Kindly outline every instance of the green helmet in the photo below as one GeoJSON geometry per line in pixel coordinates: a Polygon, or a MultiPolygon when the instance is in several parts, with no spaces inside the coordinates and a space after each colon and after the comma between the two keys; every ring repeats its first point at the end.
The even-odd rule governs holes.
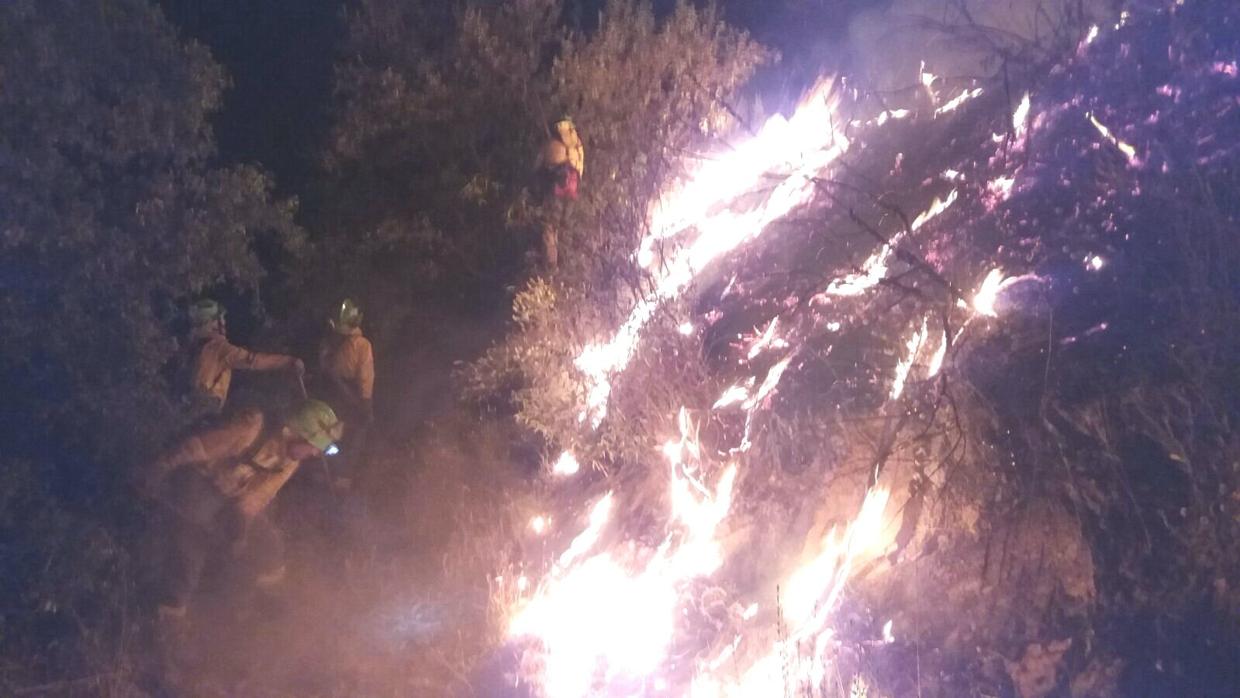
{"type": "Polygon", "coordinates": [[[310,399],[302,403],[285,421],[285,425],[294,433],[322,452],[328,452],[343,433],[343,426],[332,408],[322,401],[310,399]]]}
{"type": "Polygon", "coordinates": [[[191,323],[194,327],[199,327],[223,319],[225,315],[225,310],[220,304],[211,299],[201,299],[190,305],[189,312],[191,323]]]}
{"type": "Polygon", "coordinates": [[[341,303],[335,317],[329,319],[330,326],[338,332],[347,332],[359,326],[362,322],[363,314],[359,306],[351,299],[346,298],[341,303]]]}

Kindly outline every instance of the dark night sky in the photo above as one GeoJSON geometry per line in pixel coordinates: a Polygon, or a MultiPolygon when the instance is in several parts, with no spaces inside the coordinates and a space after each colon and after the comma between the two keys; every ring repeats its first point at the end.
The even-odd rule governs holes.
{"type": "Polygon", "coordinates": [[[173,21],[189,36],[204,42],[226,68],[232,82],[223,113],[216,119],[216,133],[222,155],[227,159],[260,163],[276,174],[281,191],[300,192],[311,170],[316,148],[326,123],[326,107],[330,97],[332,64],[340,26],[340,0],[158,0],[173,21]]]}
{"type": "MultiPolygon", "coordinates": [[[[304,192],[313,168],[313,160],[327,123],[326,108],[330,98],[332,66],[341,26],[343,0],[158,0],[160,4],[186,35],[203,41],[227,69],[233,84],[215,126],[221,153],[226,160],[260,163],[275,174],[279,188],[286,193],[304,192]]],[[[750,30],[761,41],[780,50],[785,58],[782,71],[796,73],[796,67],[817,60],[809,48],[842,39],[852,16],[860,9],[882,4],[884,0],[726,0],[722,3],[729,20],[750,30]]],[[[582,18],[592,17],[605,0],[572,0],[582,18]]],[[[655,8],[663,10],[674,5],[674,0],[654,0],[655,8]]]]}

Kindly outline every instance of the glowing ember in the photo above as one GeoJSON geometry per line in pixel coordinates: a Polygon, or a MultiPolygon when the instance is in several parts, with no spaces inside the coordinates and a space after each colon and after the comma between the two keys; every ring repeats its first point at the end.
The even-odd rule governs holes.
{"type": "MultiPolygon", "coordinates": [[[[829,296],[856,296],[875,286],[886,277],[889,258],[893,251],[891,245],[884,245],[876,252],[870,256],[862,266],[862,271],[842,278],[833,280],[823,293],[829,296]]],[[[893,243],[899,240],[898,236],[893,239],[893,243]]]]}
{"type": "Polygon", "coordinates": [[[1106,264],[1106,260],[1102,257],[1098,255],[1092,255],[1087,262],[1087,266],[1090,270],[1097,271],[1102,269],[1106,264]]]}
{"type": "Polygon", "coordinates": [[[1009,196],[1013,188],[1015,181],[1015,177],[1000,176],[988,183],[988,189],[990,193],[1005,200],[1009,196]]]}
{"type": "Polygon", "coordinates": [[[739,645],[742,638],[739,634],[730,645],[728,645],[715,659],[710,662],[709,666],[712,671],[716,670],[734,656],[735,652],[739,645]]]}
{"type": "Polygon", "coordinates": [[[980,314],[989,317],[998,316],[995,307],[998,294],[1004,281],[1003,271],[999,269],[993,269],[985,278],[980,288],[974,297],[972,305],[975,311],[980,314]]]}
{"type": "Polygon", "coordinates": [[[954,111],[967,102],[983,94],[984,90],[980,87],[971,90],[967,90],[935,110],[935,115],[939,116],[954,111]]]}
{"type": "Polygon", "coordinates": [[[530,521],[530,527],[533,532],[538,535],[542,535],[547,529],[549,524],[547,518],[541,515],[533,517],[530,521]]]}
{"type": "MultiPolygon", "coordinates": [[[[893,237],[890,243],[883,245],[864,262],[860,272],[833,280],[823,292],[823,296],[835,296],[846,297],[859,295],[878,285],[886,277],[890,258],[894,253],[894,247],[903,237],[902,233],[893,237]]],[[[928,222],[947,210],[958,199],[958,190],[952,190],[945,200],[936,198],[928,209],[919,215],[911,224],[911,231],[916,231],[928,222]]]]}
{"type": "Polygon", "coordinates": [[[956,201],[958,197],[958,190],[952,190],[946,198],[941,200],[936,198],[928,209],[922,213],[912,222],[911,231],[918,231],[923,225],[937,217],[953,205],[956,201]]]}
{"type": "Polygon", "coordinates": [[[753,344],[750,349],[748,355],[748,359],[752,360],[764,350],[778,342],[775,335],[778,324],[778,317],[772,319],[766,330],[763,333],[753,344]]]}
{"type": "Polygon", "coordinates": [[[1135,165],[1140,163],[1137,157],[1136,149],[1132,146],[1118,139],[1112,133],[1107,127],[1097,120],[1094,114],[1090,113],[1086,116],[1104,138],[1122,152],[1130,162],[1135,165]]]}
{"type": "Polygon", "coordinates": [[[1028,120],[1031,109],[1031,95],[1027,92],[1013,114],[1013,130],[1018,140],[1022,140],[1027,132],[1028,120]]]}
{"type": "Polygon", "coordinates": [[[985,201],[987,207],[990,211],[1009,199],[1013,191],[1016,180],[1014,176],[1000,176],[987,183],[987,192],[988,196],[985,201]]]}
{"type": "Polygon", "coordinates": [[[678,441],[670,441],[663,445],[663,452],[666,457],[671,460],[677,460],[681,457],[682,449],[682,443],[678,441]]]}
{"type": "Polygon", "coordinates": [[[744,408],[750,410],[767,397],[777,386],[784,372],[790,362],[791,358],[785,358],[771,368],[756,394],[743,403],[744,408]]]}
{"type": "Polygon", "coordinates": [[[912,113],[908,110],[904,109],[898,109],[894,110],[885,110],[879,114],[877,118],[871,122],[867,122],[880,127],[884,125],[891,119],[903,119],[908,117],[912,113]]]}
{"type": "Polygon", "coordinates": [[[936,377],[941,370],[948,346],[948,344],[946,332],[943,332],[935,354],[933,355],[927,368],[927,376],[931,378],[936,377]]]}
{"type": "Polygon", "coordinates": [[[748,387],[741,385],[729,387],[714,404],[711,409],[718,409],[732,405],[742,403],[748,401],[749,393],[748,387]]]}
{"type": "Polygon", "coordinates": [[[937,95],[934,90],[933,86],[938,78],[933,74],[925,70],[925,61],[921,62],[920,81],[930,97],[932,103],[937,103],[937,95]]]}
{"type": "Polygon", "coordinates": [[[891,399],[898,399],[903,392],[907,378],[919,352],[927,337],[927,321],[923,320],[921,328],[908,342],[906,356],[897,364],[895,376],[890,395],[891,399]]]}
{"type": "Polygon", "coordinates": [[[565,451],[559,457],[553,465],[552,470],[553,474],[561,476],[570,476],[576,474],[580,469],[580,465],[574,455],[570,451],[565,451]]]}
{"type": "MultiPolygon", "coordinates": [[[[997,303],[1001,293],[1010,287],[1021,282],[1042,282],[1041,278],[1031,273],[1013,277],[1005,277],[1001,269],[996,268],[989,272],[979,289],[975,294],[972,303],[972,309],[979,315],[990,317],[997,317],[997,303]]],[[[964,332],[962,327],[960,332],[964,332]]]]}
{"type": "Polygon", "coordinates": [[[567,567],[575,560],[590,550],[597,541],[610,517],[613,504],[613,493],[609,492],[591,510],[588,527],[572,541],[569,547],[558,559],[558,563],[561,568],[567,567]]]}

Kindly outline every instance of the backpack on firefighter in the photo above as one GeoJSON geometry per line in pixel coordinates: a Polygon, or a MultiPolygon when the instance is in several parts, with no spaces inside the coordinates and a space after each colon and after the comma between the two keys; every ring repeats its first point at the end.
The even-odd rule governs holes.
{"type": "Polygon", "coordinates": [[[551,131],[540,155],[540,168],[544,174],[547,194],[556,199],[576,199],[581,178],[584,173],[584,164],[585,158],[584,147],[572,119],[567,116],[562,116],[551,124],[551,131]]]}
{"type": "Polygon", "coordinates": [[[585,160],[584,147],[571,117],[563,116],[551,123],[550,133],[539,156],[540,189],[546,217],[541,232],[543,255],[547,267],[554,269],[558,264],[558,230],[563,224],[566,214],[566,206],[577,198],[585,160]]]}

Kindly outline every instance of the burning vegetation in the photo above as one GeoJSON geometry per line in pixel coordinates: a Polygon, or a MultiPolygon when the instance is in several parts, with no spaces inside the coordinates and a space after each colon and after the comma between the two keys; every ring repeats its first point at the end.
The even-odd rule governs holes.
{"type": "MultiPolygon", "coordinates": [[[[559,0],[448,3],[364,0],[349,5],[316,182],[300,211],[256,167],[219,165],[210,122],[228,83],[224,71],[144,0],[91,4],[14,0],[0,19],[0,381],[24,418],[1,424],[0,503],[0,693],[19,695],[427,695],[507,697],[663,696],[684,698],[1233,695],[1240,689],[1240,128],[1240,17],[1223,2],[1181,0],[1105,13],[1084,2],[1037,4],[1032,30],[990,26],[953,0],[954,14],[918,21],[968,54],[979,75],[958,77],[959,62],[919,57],[896,91],[849,71],[817,79],[795,106],[773,115],[745,89],[781,64],[715,7],[681,2],[665,13],[637,0],[610,0],[590,22],[559,0]],[[273,518],[289,533],[288,585],[272,603],[222,574],[189,609],[188,638],[158,634],[146,593],[143,509],[129,491],[127,469],[151,455],[192,416],[168,389],[177,351],[174,306],[207,290],[251,303],[238,331],[292,353],[307,344],[308,324],[275,329],[268,315],[308,317],[343,288],[362,298],[378,364],[370,461],[349,493],[304,476],[279,497],[273,518]],[[555,215],[530,191],[529,160],[561,105],[571,105],[591,168],[555,215]],[[533,235],[558,230],[558,265],[530,264],[533,235]],[[100,292],[124,310],[100,313],[100,292]]],[[[274,389],[250,391],[263,409],[290,401],[274,389]]]]}
{"type": "Polygon", "coordinates": [[[584,316],[576,304],[599,302],[535,284],[520,295],[517,334],[481,365],[517,347],[545,342],[581,349],[559,365],[521,364],[527,392],[517,414],[565,451],[548,462],[592,463],[594,468],[549,468],[560,556],[523,562],[532,578],[512,605],[509,636],[526,654],[511,683],[545,695],[835,696],[840,695],[1125,695],[1146,684],[1174,693],[1216,692],[1236,666],[1234,611],[1236,446],[1228,425],[1235,366],[1237,264],[1234,156],[1239,90],[1226,58],[1236,52],[1233,14],[1204,2],[1088,28],[1077,51],[1034,79],[959,84],[953,93],[923,68],[924,90],[892,106],[841,80],[820,85],[788,119],[777,116],[685,171],[661,196],[633,259],[646,273],[622,298],[628,314],[619,324],[581,322],[547,331],[543,315],[584,316]],[[552,391],[539,376],[578,376],[552,391]],[[1168,626],[1154,617],[1170,612],[1184,620],[1168,626]]]}

